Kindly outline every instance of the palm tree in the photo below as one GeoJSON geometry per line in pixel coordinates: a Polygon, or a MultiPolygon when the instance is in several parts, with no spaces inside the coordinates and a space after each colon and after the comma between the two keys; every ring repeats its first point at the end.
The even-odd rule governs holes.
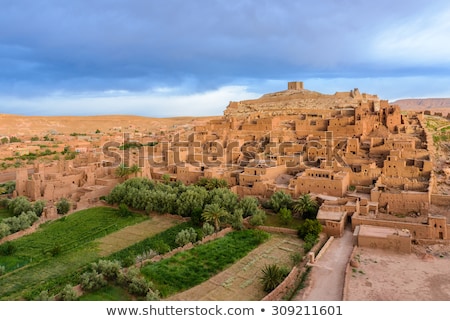
{"type": "Polygon", "coordinates": [[[129,169],[129,174],[134,174],[135,177],[137,177],[137,173],[141,172],[142,171],[140,166],[136,164],[132,165],[129,169]]]}
{"type": "Polygon", "coordinates": [[[121,178],[125,177],[125,176],[129,175],[130,171],[129,167],[126,167],[124,163],[122,163],[116,168],[115,172],[116,176],[120,177],[121,178]]]}
{"type": "Polygon", "coordinates": [[[294,211],[304,218],[309,218],[313,219],[316,218],[317,214],[318,208],[319,207],[317,202],[315,199],[311,198],[310,194],[303,194],[295,201],[293,207],[294,211]]]}
{"type": "Polygon", "coordinates": [[[266,265],[262,270],[262,274],[263,274],[260,278],[260,280],[263,286],[264,291],[269,292],[269,293],[275,289],[285,278],[287,274],[286,271],[275,264],[269,264],[271,265],[266,265]]]}
{"type": "Polygon", "coordinates": [[[220,219],[229,215],[229,214],[226,210],[222,208],[216,203],[212,203],[205,206],[205,208],[202,214],[202,217],[205,221],[213,224],[215,228],[215,231],[218,231],[220,227],[220,219]]]}

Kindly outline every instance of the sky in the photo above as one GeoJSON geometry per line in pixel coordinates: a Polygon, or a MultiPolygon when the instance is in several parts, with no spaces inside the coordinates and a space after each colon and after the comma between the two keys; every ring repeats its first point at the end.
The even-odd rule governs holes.
{"type": "Polygon", "coordinates": [[[0,0],[0,113],[30,115],[79,115],[128,114],[157,117],[221,115],[230,101],[259,98],[262,94],[286,90],[288,81],[303,81],[305,88],[327,94],[359,88],[361,92],[373,94],[390,101],[403,98],[450,98],[450,1],[446,0],[288,0],[87,0],[0,0]]]}

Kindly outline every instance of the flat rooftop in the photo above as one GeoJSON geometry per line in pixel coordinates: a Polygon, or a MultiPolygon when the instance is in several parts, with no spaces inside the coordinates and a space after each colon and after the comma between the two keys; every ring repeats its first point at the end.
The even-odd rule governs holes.
{"type": "Polygon", "coordinates": [[[367,236],[381,238],[385,238],[391,235],[396,235],[404,237],[409,237],[411,236],[409,230],[392,228],[388,227],[375,226],[367,225],[361,225],[359,229],[359,235],[363,236],[367,236]]]}

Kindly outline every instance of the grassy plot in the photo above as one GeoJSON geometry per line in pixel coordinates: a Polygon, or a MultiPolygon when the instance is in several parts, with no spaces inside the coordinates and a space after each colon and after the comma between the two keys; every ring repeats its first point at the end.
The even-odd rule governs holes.
{"type": "Polygon", "coordinates": [[[126,227],[116,232],[110,234],[104,237],[99,240],[99,251],[101,256],[106,256],[119,251],[132,245],[143,241],[150,236],[157,234],[176,225],[180,224],[179,220],[169,218],[165,216],[156,215],[151,217],[151,220],[146,221],[139,224],[126,227]]]}
{"type": "MultiPolygon", "coordinates": [[[[105,207],[97,207],[80,211],[69,216],[42,225],[36,232],[13,241],[14,246],[16,249],[12,257],[27,258],[35,262],[45,259],[53,255],[69,251],[71,252],[95,239],[99,238],[125,227],[126,226],[138,223],[148,219],[149,218],[138,213],[128,217],[123,217],[119,216],[116,209],[105,207]]],[[[9,257],[0,257],[0,265],[3,265],[3,260],[9,257]]]]}
{"type": "Polygon", "coordinates": [[[258,230],[244,230],[230,233],[221,238],[196,247],[190,250],[179,253],[168,259],[155,263],[148,264],[141,269],[141,273],[149,280],[154,283],[156,288],[160,291],[164,298],[178,292],[188,289],[203,282],[243,257],[253,249],[269,238],[269,234],[258,230]]]}
{"type": "Polygon", "coordinates": [[[147,220],[149,218],[140,214],[134,214],[128,217],[122,217],[118,215],[117,210],[106,207],[99,207],[80,211],[58,220],[41,226],[37,232],[7,243],[15,249],[11,255],[0,256],[0,264],[5,266],[8,273],[0,277],[0,300],[6,299],[11,300],[20,299],[22,295],[33,295],[40,289],[49,289],[63,285],[69,282],[78,282],[77,274],[83,267],[99,258],[98,247],[93,241],[121,228],[147,220]],[[22,266],[24,262],[28,265],[22,266]]]}
{"type": "Polygon", "coordinates": [[[264,225],[268,226],[281,227],[285,228],[298,229],[299,227],[304,221],[303,219],[295,217],[292,218],[292,221],[287,224],[283,224],[281,221],[280,216],[279,214],[270,214],[268,213],[265,220],[264,225]]]}
{"type": "Polygon", "coordinates": [[[147,238],[128,247],[109,255],[106,259],[111,260],[116,260],[121,261],[123,265],[127,266],[126,262],[130,263],[130,258],[135,258],[136,256],[141,254],[152,249],[159,253],[165,253],[179,246],[175,242],[176,235],[182,230],[194,226],[189,222],[185,222],[171,227],[159,233],[147,238]]]}
{"type": "Polygon", "coordinates": [[[109,285],[105,287],[84,295],[79,298],[79,301],[130,301],[134,299],[126,290],[119,286],[113,285],[109,285]]]}

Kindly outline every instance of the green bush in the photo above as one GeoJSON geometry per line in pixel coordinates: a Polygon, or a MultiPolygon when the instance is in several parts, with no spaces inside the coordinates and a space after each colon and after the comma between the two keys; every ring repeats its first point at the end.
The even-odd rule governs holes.
{"type": "Polygon", "coordinates": [[[321,223],[317,220],[313,219],[306,219],[300,226],[298,230],[298,235],[300,238],[305,240],[305,237],[309,234],[317,238],[322,231],[322,227],[321,223]]]}
{"type": "Polygon", "coordinates": [[[266,212],[264,210],[258,209],[251,217],[249,220],[249,223],[253,226],[259,226],[264,224],[267,216],[266,212]]]}
{"type": "Polygon", "coordinates": [[[179,232],[176,237],[175,241],[178,246],[183,246],[189,243],[193,243],[197,241],[197,234],[193,227],[186,229],[179,232]]]}
{"type": "Polygon", "coordinates": [[[214,233],[214,225],[213,227],[210,223],[206,222],[205,222],[202,227],[203,234],[206,235],[204,236],[210,235],[214,233]]]}
{"type": "Polygon", "coordinates": [[[76,300],[78,296],[76,292],[71,284],[67,284],[63,289],[60,295],[62,301],[74,301],[76,300]]]}
{"type": "Polygon", "coordinates": [[[101,288],[107,285],[107,281],[104,276],[104,275],[98,272],[99,271],[92,270],[94,271],[88,271],[82,274],[80,278],[80,284],[83,290],[88,291],[93,291],[101,288]]]}
{"type": "Polygon", "coordinates": [[[69,201],[65,198],[62,198],[56,203],[57,213],[62,215],[66,214],[70,211],[71,205],[69,201]]]}
{"type": "Polygon", "coordinates": [[[281,224],[285,225],[289,225],[292,221],[293,219],[291,210],[290,210],[286,208],[281,208],[278,214],[280,219],[281,224]]]}

